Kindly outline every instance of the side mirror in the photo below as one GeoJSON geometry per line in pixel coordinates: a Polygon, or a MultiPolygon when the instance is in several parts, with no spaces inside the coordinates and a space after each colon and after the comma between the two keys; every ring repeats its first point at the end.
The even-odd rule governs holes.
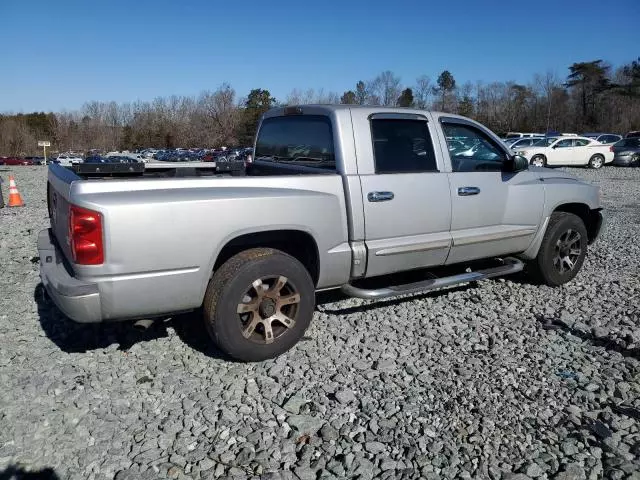
{"type": "Polygon", "coordinates": [[[516,173],[522,171],[528,170],[529,166],[529,162],[525,157],[518,155],[513,155],[506,160],[505,170],[509,172],[516,173]]]}

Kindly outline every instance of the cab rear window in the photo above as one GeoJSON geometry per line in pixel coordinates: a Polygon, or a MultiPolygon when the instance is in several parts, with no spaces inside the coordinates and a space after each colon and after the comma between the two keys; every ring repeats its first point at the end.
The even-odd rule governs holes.
{"type": "Polygon", "coordinates": [[[272,117],[263,121],[258,134],[255,152],[255,160],[305,166],[331,170],[335,170],[336,166],[331,120],[327,117],[319,115],[296,115],[294,116],[272,117]]]}

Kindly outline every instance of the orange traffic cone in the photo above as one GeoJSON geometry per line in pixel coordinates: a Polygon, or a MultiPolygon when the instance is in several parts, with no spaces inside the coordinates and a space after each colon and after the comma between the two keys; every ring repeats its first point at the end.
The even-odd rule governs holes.
{"type": "Polygon", "coordinates": [[[11,174],[9,177],[9,197],[7,207],[20,207],[25,205],[21,196],[17,188],[14,177],[11,174]]]}

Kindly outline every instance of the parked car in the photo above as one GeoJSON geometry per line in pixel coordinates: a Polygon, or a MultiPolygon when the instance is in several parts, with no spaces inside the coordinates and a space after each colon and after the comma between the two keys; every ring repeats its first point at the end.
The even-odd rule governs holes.
{"type": "Polygon", "coordinates": [[[29,166],[34,164],[33,161],[26,158],[20,157],[6,157],[3,162],[5,166],[29,166]]]}
{"type": "Polygon", "coordinates": [[[599,169],[604,165],[613,161],[613,150],[611,146],[603,145],[592,139],[574,136],[553,137],[542,139],[536,142],[531,147],[523,147],[516,152],[530,161],[531,165],[538,166],[588,166],[595,169],[599,169]]]}
{"type": "Polygon", "coordinates": [[[603,144],[613,144],[617,142],[622,139],[621,135],[606,133],[585,133],[580,136],[587,138],[591,138],[603,144]]]}
{"type": "Polygon", "coordinates": [[[61,154],[56,157],[56,162],[54,163],[64,166],[70,166],[74,164],[75,163],[82,163],[85,161],[82,157],[69,154],[61,154]]]}
{"type": "Polygon", "coordinates": [[[106,164],[121,163],[136,163],[142,161],[127,155],[115,155],[111,154],[113,155],[95,156],[87,157],[83,163],[102,163],[106,164]]]}
{"type": "Polygon", "coordinates": [[[640,131],[629,131],[625,136],[625,138],[636,138],[640,137],[640,131]]]}
{"type": "Polygon", "coordinates": [[[532,137],[542,137],[543,135],[539,133],[533,133],[511,132],[507,132],[503,139],[506,140],[514,138],[519,139],[517,138],[532,137]]]}
{"type": "Polygon", "coordinates": [[[530,167],[524,158],[514,155],[493,133],[479,123],[457,115],[406,109],[339,105],[274,108],[266,113],[259,123],[254,160],[243,177],[197,175],[201,165],[149,163],[133,177],[102,178],[98,172],[80,174],[55,164],[49,167],[48,194],[50,225],[38,238],[42,282],[52,299],[67,316],[80,323],[154,317],[201,308],[211,340],[223,351],[240,360],[253,361],[275,357],[292,347],[304,334],[313,316],[316,290],[341,289],[344,294],[358,298],[377,299],[430,290],[522,271],[526,262],[529,271],[551,287],[571,281],[581,268],[589,244],[596,240],[603,220],[599,188],[563,172],[530,167]],[[387,274],[427,268],[425,280],[406,284],[392,283],[387,274]],[[448,152],[446,137],[462,138],[464,144],[481,146],[471,157],[448,152]],[[427,272],[444,266],[457,271],[435,278],[427,272]],[[156,178],[164,172],[175,177],[182,168],[181,178],[156,178]]]}
{"type": "Polygon", "coordinates": [[[494,151],[491,147],[484,142],[476,141],[471,147],[460,150],[450,150],[450,155],[457,159],[472,158],[477,158],[481,157],[487,160],[495,160],[499,154],[494,151]]]}
{"type": "Polygon", "coordinates": [[[98,155],[93,155],[89,156],[84,159],[84,163],[90,164],[99,163],[109,163],[109,161],[106,157],[98,155]]]}
{"type": "Polygon", "coordinates": [[[623,139],[613,145],[614,156],[613,165],[622,166],[640,167],[640,137],[632,137],[623,139]]]}
{"type": "Polygon", "coordinates": [[[511,149],[515,151],[520,148],[527,147],[532,145],[539,140],[545,137],[527,137],[523,138],[515,139],[507,144],[511,149]]]}

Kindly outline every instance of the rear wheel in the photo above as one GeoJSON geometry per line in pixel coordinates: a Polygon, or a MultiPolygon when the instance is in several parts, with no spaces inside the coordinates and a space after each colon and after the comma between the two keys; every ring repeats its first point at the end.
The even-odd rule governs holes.
{"type": "Polygon", "coordinates": [[[303,335],[311,321],[315,302],[315,289],[310,274],[299,261],[283,252],[267,248],[256,248],[239,253],[223,264],[215,273],[209,283],[204,302],[204,318],[208,331],[217,347],[234,358],[244,361],[259,361],[275,357],[290,349],[303,335]]]}
{"type": "Polygon", "coordinates": [[[554,212],[551,217],[537,256],[529,265],[532,274],[540,281],[550,286],[559,286],[573,279],[579,271],[585,259],[587,248],[587,230],[581,218],[568,212],[554,212]]]}
{"type": "Polygon", "coordinates": [[[605,159],[602,155],[598,154],[596,154],[591,157],[589,161],[589,167],[595,169],[600,169],[604,164],[605,159]]]}
{"type": "Polygon", "coordinates": [[[546,158],[542,155],[537,155],[533,156],[530,162],[531,165],[539,167],[545,167],[547,163],[546,162],[546,158]]]}

